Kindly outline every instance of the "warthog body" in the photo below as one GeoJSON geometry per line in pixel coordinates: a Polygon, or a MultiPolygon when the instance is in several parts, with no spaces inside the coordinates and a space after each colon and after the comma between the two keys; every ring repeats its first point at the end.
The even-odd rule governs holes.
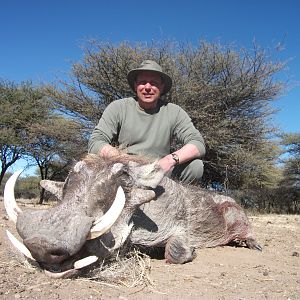
{"type": "Polygon", "coordinates": [[[95,255],[100,258],[106,258],[114,249],[118,249],[128,239],[133,244],[147,248],[158,247],[165,247],[165,259],[171,263],[183,263],[191,261],[195,256],[194,248],[211,247],[227,244],[234,240],[242,241],[250,248],[260,249],[253,236],[249,222],[243,210],[232,198],[196,187],[190,186],[184,186],[164,176],[159,168],[154,164],[128,161],[124,158],[105,159],[90,155],[85,159],[76,164],[64,183],[59,183],[44,181],[41,185],[62,199],[56,207],[47,210],[23,212],[18,214],[17,223],[17,230],[33,257],[46,268],[56,266],[60,271],[70,268],[69,264],[72,259],[84,257],[86,253],[95,255]],[[125,206],[116,221],[106,233],[95,239],[87,241],[90,229],[97,218],[105,213],[111,205],[119,185],[124,189],[126,197],[125,206]]]}

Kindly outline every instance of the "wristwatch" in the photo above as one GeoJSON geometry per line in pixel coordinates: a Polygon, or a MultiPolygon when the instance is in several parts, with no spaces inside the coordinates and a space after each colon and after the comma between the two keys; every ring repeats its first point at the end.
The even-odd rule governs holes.
{"type": "Polygon", "coordinates": [[[179,163],[179,158],[177,154],[175,153],[171,153],[173,159],[176,163],[177,166],[179,163]]]}

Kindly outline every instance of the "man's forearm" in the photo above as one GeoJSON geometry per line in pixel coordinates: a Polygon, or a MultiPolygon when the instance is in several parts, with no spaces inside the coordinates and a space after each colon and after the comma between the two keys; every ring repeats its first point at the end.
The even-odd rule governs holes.
{"type": "Polygon", "coordinates": [[[186,145],[185,145],[181,148],[173,152],[174,153],[178,156],[179,160],[179,164],[181,164],[189,161],[196,158],[200,157],[201,154],[196,146],[192,144],[188,144],[186,145]]]}
{"type": "MultiPolygon", "coordinates": [[[[189,161],[193,159],[201,156],[201,154],[196,146],[192,144],[188,144],[186,145],[185,145],[181,148],[173,152],[174,153],[176,154],[179,160],[179,164],[181,164],[189,161]]],[[[167,172],[173,168],[177,163],[176,162],[173,158],[171,154],[169,154],[164,157],[160,159],[159,163],[162,169],[166,172],[167,172]]]]}

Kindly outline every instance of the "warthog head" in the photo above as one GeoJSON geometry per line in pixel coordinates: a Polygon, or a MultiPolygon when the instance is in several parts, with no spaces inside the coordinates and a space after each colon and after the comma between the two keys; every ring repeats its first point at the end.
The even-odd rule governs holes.
{"type": "Polygon", "coordinates": [[[65,182],[42,181],[41,185],[47,190],[56,195],[61,200],[57,206],[44,210],[31,210],[22,212],[16,203],[14,196],[14,188],[16,180],[21,172],[17,172],[10,178],[5,187],[4,202],[8,215],[16,224],[17,230],[24,243],[19,242],[9,231],[8,236],[15,246],[30,260],[34,260],[55,277],[66,277],[74,274],[79,269],[94,262],[100,258],[104,258],[124,243],[131,230],[131,225],[129,221],[136,207],[155,198],[155,193],[152,189],[156,187],[163,177],[163,173],[155,163],[150,164],[134,161],[128,161],[128,158],[122,157],[111,159],[104,159],[94,155],[90,155],[76,164],[70,172],[65,182]]]}

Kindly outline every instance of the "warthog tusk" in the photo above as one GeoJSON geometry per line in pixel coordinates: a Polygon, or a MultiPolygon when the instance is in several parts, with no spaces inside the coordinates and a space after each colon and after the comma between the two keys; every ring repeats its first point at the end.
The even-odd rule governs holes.
{"type": "Polygon", "coordinates": [[[68,278],[72,277],[78,274],[79,271],[75,269],[71,269],[66,271],[60,272],[53,272],[46,270],[44,270],[45,275],[49,276],[50,277],[55,279],[68,278]]]}
{"type": "Polygon", "coordinates": [[[59,279],[60,278],[69,278],[73,276],[78,274],[78,270],[85,267],[90,265],[94,263],[98,260],[98,257],[96,256],[89,256],[75,262],[74,264],[74,268],[61,272],[53,272],[46,270],[44,270],[45,274],[50,277],[53,278],[59,279]]]}
{"type": "Polygon", "coordinates": [[[116,221],[121,213],[124,207],[126,198],[123,190],[121,186],[120,186],[117,191],[115,199],[111,207],[110,208],[104,215],[94,222],[95,225],[92,227],[88,236],[87,239],[94,239],[102,235],[109,230],[116,221]]]}
{"type": "Polygon", "coordinates": [[[10,177],[6,183],[4,191],[4,205],[7,213],[10,219],[16,224],[17,220],[18,214],[22,212],[20,208],[18,206],[15,199],[14,193],[14,189],[16,181],[19,176],[23,170],[18,170],[20,171],[17,171],[10,177]]]}
{"type": "Polygon", "coordinates": [[[94,263],[98,260],[98,257],[96,256],[89,256],[87,257],[86,257],[75,262],[74,264],[74,268],[76,269],[80,269],[84,267],[88,266],[94,263]]]}
{"type": "Polygon", "coordinates": [[[31,260],[35,261],[27,247],[21,242],[11,233],[7,230],[6,231],[7,235],[9,239],[16,249],[23,254],[23,255],[31,260]]]}

